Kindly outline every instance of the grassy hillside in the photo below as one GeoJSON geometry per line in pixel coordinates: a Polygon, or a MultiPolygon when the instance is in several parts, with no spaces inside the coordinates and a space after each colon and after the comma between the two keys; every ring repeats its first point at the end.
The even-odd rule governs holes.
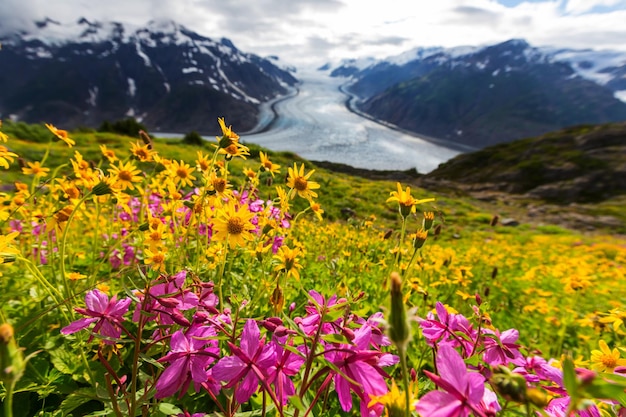
{"type": "MultiPolygon", "coordinates": [[[[1,396],[26,405],[14,415],[140,415],[142,409],[160,417],[185,411],[231,415],[241,412],[295,415],[301,407],[314,415],[359,415],[359,407],[380,414],[392,397],[385,397],[392,379],[426,405],[434,385],[427,372],[436,369],[434,360],[440,344],[458,347],[469,368],[490,389],[501,383],[489,375],[498,362],[489,354],[500,346],[516,358],[555,358],[553,373],[570,366],[569,356],[579,365],[597,369],[604,363],[591,353],[605,345],[624,347],[623,314],[626,295],[626,241],[611,229],[597,229],[591,234],[548,223],[540,216],[517,224],[503,219],[522,213],[523,205],[476,199],[452,187],[407,188],[409,182],[423,180],[404,173],[359,173],[360,177],[319,167],[290,153],[275,153],[250,145],[246,158],[223,156],[246,153],[227,128],[223,128],[219,151],[209,143],[199,148],[157,138],[149,150],[141,139],[86,131],[69,133],[76,144],[71,148],[40,126],[4,125],[8,140],[1,149],[6,163],[0,186],[0,322],[10,323],[12,336],[1,335],[36,356],[26,368],[17,353],[10,356],[18,372],[2,380],[1,396]],[[279,401],[274,379],[258,370],[250,392],[227,367],[242,357],[253,367],[280,351],[281,359],[299,368],[285,376],[298,387],[288,405],[279,401]],[[447,342],[437,341],[432,330],[445,323],[447,342]],[[406,364],[394,364],[389,353],[406,352],[406,364]],[[373,372],[366,380],[350,366],[373,372]],[[417,370],[416,382],[408,386],[410,368],[417,370]],[[387,332],[396,346],[387,346],[383,333],[387,332]],[[412,321],[398,320],[399,309],[412,321]],[[365,178],[383,175],[385,180],[365,178]]],[[[550,405],[509,400],[500,392],[501,415],[517,415],[550,405]]],[[[597,399],[604,391],[589,391],[581,384],[583,394],[597,399]]],[[[558,389],[558,380],[541,380],[541,384],[558,389]]],[[[509,371],[515,366],[502,358],[509,371]]]]}

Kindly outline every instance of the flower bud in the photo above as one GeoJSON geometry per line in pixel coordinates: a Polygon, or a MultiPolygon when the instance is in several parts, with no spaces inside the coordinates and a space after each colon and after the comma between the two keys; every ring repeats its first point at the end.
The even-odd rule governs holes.
{"type": "Polygon", "coordinates": [[[423,217],[424,215],[423,222],[423,228],[424,230],[428,230],[432,227],[434,222],[435,216],[433,212],[423,212],[423,217]]]}
{"type": "Polygon", "coordinates": [[[427,238],[428,232],[424,229],[420,229],[422,230],[418,230],[414,236],[413,246],[415,250],[420,249],[424,244],[427,238]]]}
{"type": "Polygon", "coordinates": [[[94,195],[98,196],[110,194],[112,193],[112,190],[110,186],[107,182],[103,181],[101,181],[93,187],[92,192],[94,195]]]}
{"type": "Polygon", "coordinates": [[[388,331],[390,340],[400,349],[403,350],[410,340],[410,327],[407,319],[402,290],[402,280],[400,276],[397,272],[393,272],[390,277],[391,281],[391,305],[389,317],[389,327],[388,331]]]}
{"type": "Polygon", "coordinates": [[[14,331],[12,325],[5,323],[0,326],[0,379],[6,386],[13,385],[21,378],[25,368],[25,362],[23,356],[22,350],[18,347],[14,337],[14,331]]]}
{"type": "Polygon", "coordinates": [[[489,380],[489,381],[497,393],[507,400],[519,403],[526,403],[527,399],[527,387],[525,378],[519,374],[515,374],[505,367],[500,365],[493,369],[493,374],[489,380]]]}

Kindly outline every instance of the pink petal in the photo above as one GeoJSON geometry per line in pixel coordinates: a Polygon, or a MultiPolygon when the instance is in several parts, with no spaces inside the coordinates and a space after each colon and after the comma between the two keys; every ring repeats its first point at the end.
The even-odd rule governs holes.
{"type": "Polygon", "coordinates": [[[455,417],[466,416],[468,415],[467,411],[463,410],[463,404],[452,395],[442,391],[431,391],[422,397],[415,408],[422,417],[455,417]]]}
{"type": "Polygon", "coordinates": [[[241,338],[241,349],[249,358],[253,358],[259,346],[260,331],[257,324],[255,320],[251,319],[247,320],[242,333],[241,338]]]}
{"type": "Polygon", "coordinates": [[[187,358],[182,358],[171,363],[169,367],[166,368],[157,381],[155,398],[163,398],[171,396],[178,391],[187,378],[187,358]]]}
{"type": "Polygon", "coordinates": [[[105,312],[107,307],[109,303],[109,299],[107,295],[103,293],[96,289],[87,293],[85,297],[85,303],[88,309],[92,311],[101,313],[105,312]]]}
{"type": "Polygon", "coordinates": [[[345,379],[339,375],[335,375],[334,380],[335,384],[335,388],[337,392],[341,407],[345,411],[351,410],[352,406],[352,399],[350,391],[349,383],[345,379]]]}
{"type": "Polygon", "coordinates": [[[437,367],[440,377],[449,383],[460,393],[465,393],[467,384],[467,378],[466,380],[467,371],[465,363],[457,351],[449,345],[445,344],[440,346],[437,355],[437,367]]]}
{"type": "Polygon", "coordinates": [[[251,371],[249,371],[244,379],[236,390],[235,393],[235,399],[240,403],[245,403],[256,391],[258,387],[258,379],[255,374],[251,371]]]}
{"type": "Polygon", "coordinates": [[[219,360],[212,369],[213,376],[216,380],[223,381],[230,381],[238,375],[246,366],[238,357],[232,356],[228,356],[230,357],[225,357],[219,360]]]}
{"type": "Polygon", "coordinates": [[[99,320],[98,318],[93,318],[87,317],[89,318],[83,318],[78,320],[71,323],[67,326],[61,329],[61,333],[65,335],[74,333],[80,330],[87,328],[90,324],[99,320]]]}
{"type": "Polygon", "coordinates": [[[127,312],[132,301],[130,298],[126,298],[121,300],[112,306],[109,312],[109,315],[113,317],[120,318],[127,312]]]}

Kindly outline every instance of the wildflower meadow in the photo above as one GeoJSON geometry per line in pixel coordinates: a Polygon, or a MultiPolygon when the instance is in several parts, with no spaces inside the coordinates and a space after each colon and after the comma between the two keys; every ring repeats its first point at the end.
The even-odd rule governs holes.
{"type": "Polygon", "coordinates": [[[86,131],[67,132],[54,126],[0,125],[0,367],[0,396],[4,416],[333,416],[622,416],[626,415],[626,276],[626,241],[616,236],[588,235],[556,228],[503,227],[493,213],[482,213],[468,202],[386,181],[369,181],[321,170],[294,155],[267,151],[247,143],[221,117],[216,125],[216,140],[199,147],[155,139],[141,130],[136,138],[86,131]]]}

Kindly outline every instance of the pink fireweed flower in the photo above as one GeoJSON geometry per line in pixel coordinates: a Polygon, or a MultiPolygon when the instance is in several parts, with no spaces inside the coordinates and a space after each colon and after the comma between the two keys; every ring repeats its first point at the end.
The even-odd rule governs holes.
{"type": "Polygon", "coordinates": [[[485,391],[485,379],[481,374],[467,371],[466,365],[458,352],[448,344],[440,345],[436,360],[439,376],[427,371],[423,371],[442,391],[435,390],[424,395],[416,405],[416,409],[421,416],[436,417],[466,417],[472,413],[478,416],[485,416],[481,409],[481,405],[485,391]]]}
{"type": "Polygon", "coordinates": [[[519,337],[519,332],[515,329],[510,329],[500,333],[497,329],[495,332],[489,329],[483,329],[483,334],[493,335],[495,337],[484,337],[484,347],[483,360],[490,365],[494,366],[501,365],[506,365],[511,362],[515,363],[523,359],[522,355],[519,351],[519,346],[515,343],[519,337]]]}
{"type": "Polygon", "coordinates": [[[398,357],[373,350],[368,350],[372,336],[370,326],[364,326],[355,331],[354,345],[342,344],[334,349],[330,346],[326,348],[325,358],[334,364],[339,371],[333,377],[341,408],[345,411],[351,410],[352,406],[351,390],[359,397],[361,413],[364,417],[372,414],[379,415],[383,412],[382,407],[373,406],[377,409],[367,408],[372,396],[381,396],[388,392],[388,388],[384,378],[389,376],[382,370],[382,366],[390,366],[397,362],[398,357]]]}
{"type": "Polygon", "coordinates": [[[226,382],[226,388],[235,387],[235,398],[238,403],[245,403],[256,391],[261,380],[267,386],[267,374],[263,371],[271,367],[275,362],[275,346],[271,344],[265,344],[265,340],[260,338],[260,329],[254,320],[250,319],[245,323],[241,338],[240,347],[228,342],[229,347],[233,355],[221,358],[212,369],[213,375],[215,379],[226,382]]]}
{"type": "Polygon", "coordinates": [[[441,302],[437,302],[435,306],[437,317],[429,311],[426,319],[419,319],[419,323],[424,337],[430,346],[444,343],[450,343],[455,347],[462,346],[468,355],[473,349],[474,343],[470,341],[476,340],[477,332],[472,327],[467,318],[460,314],[451,314],[441,302]],[[458,335],[457,332],[465,334],[466,338],[458,335]]]}
{"type": "Polygon", "coordinates": [[[286,343],[293,347],[293,340],[287,341],[287,337],[279,338],[275,336],[271,343],[274,347],[276,353],[275,358],[275,362],[268,369],[268,383],[274,386],[277,399],[282,402],[283,405],[287,404],[288,398],[295,394],[295,386],[289,377],[297,375],[301,367],[305,361],[304,357],[284,348],[286,343]]]}
{"type": "Polygon", "coordinates": [[[87,308],[74,308],[77,312],[88,317],[80,319],[61,329],[61,333],[65,335],[74,333],[78,331],[87,328],[90,324],[96,323],[92,331],[92,335],[89,340],[93,340],[93,334],[99,334],[106,338],[103,343],[110,344],[115,344],[116,340],[120,337],[122,329],[121,325],[124,320],[123,316],[128,310],[131,302],[131,298],[125,298],[117,302],[115,295],[110,301],[107,295],[96,289],[87,293],[85,297],[85,303],[87,308]]]}
{"type": "Polygon", "coordinates": [[[208,326],[191,327],[185,334],[180,330],[173,334],[170,343],[170,352],[157,361],[162,362],[169,362],[170,364],[161,375],[156,384],[156,398],[163,398],[168,397],[180,390],[181,398],[185,393],[193,380],[195,392],[199,391],[201,384],[207,387],[215,394],[219,393],[219,383],[214,380],[208,367],[219,356],[219,351],[215,329],[208,326]]]}

